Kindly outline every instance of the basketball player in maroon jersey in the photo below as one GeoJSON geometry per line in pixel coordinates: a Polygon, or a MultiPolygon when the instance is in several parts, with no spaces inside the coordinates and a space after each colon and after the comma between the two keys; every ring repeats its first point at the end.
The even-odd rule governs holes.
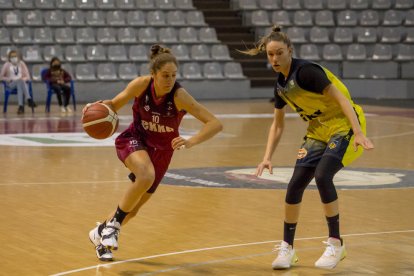
{"type": "MultiPolygon", "coordinates": [[[[117,154],[119,158],[131,172],[130,177],[132,183],[121,199],[115,212],[111,214],[107,220],[90,231],[89,238],[96,248],[97,257],[103,261],[112,261],[112,250],[118,249],[118,236],[122,225],[135,216],[141,207],[151,198],[168,168],[174,150],[184,148],[188,149],[212,137],[222,129],[222,124],[215,116],[193,98],[176,80],[178,64],[176,59],[169,49],[154,44],[150,51],[150,75],[138,77],[129,83],[126,88],[111,100],[102,101],[116,112],[133,98],[133,121],[129,127],[117,137],[115,142],[117,154]],[[198,133],[188,139],[179,136],[179,126],[183,116],[188,112],[204,124],[198,133]]],[[[84,113],[89,106],[84,107],[84,113]]]]}

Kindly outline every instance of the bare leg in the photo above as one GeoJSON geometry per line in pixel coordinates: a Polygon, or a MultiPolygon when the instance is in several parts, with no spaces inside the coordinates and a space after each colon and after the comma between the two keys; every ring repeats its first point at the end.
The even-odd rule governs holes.
{"type": "Polygon", "coordinates": [[[338,200],[336,200],[327,204],[323,204],[324,212],[326,217],[331,217],[335,216],[339,214],[339,205],[338,200]]]}
{"type": "Polygon", "coordinates": [[[291,204],[285,203],[285,222],[288,223],[297,223],[298,221],[299,215],[300,213],[301,203],[295,204],[291,204]]]}

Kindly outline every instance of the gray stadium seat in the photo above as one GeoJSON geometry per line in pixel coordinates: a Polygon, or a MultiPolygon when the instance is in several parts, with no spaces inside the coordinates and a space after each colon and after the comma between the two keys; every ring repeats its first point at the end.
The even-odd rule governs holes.
{"type": "Polygon", "coordinates": [[[175,0],[175,5],[176,9],[181,10],[189,10],[194,9],[193,3],[192,0],[175,0]]]}
{"type": "Polygon", "coordinates": [[[127,53],[124,45],[110,45],[107,50],[108,50],[107,54],[108,58],[108,60],[113,61],[124,61],[128,60],[127,55],[127,53]]]}
{"type": "Polygon", "coordinates": [[[300,50],[299,52],[300,58],[301,58],[314,61],[319,61],[320,59],[320,55],[318,49],[318,47],[314,44],[303,44],[300,46],[300,50]]]}
{"type": "Polygon", "coordinates": [[[126,16],[124,12],[119,10],[115,10],[113,11],[108,11],[106,14],[106,21],[108,25],[113,26],[122,26],[126,25],[126,16]]]}
{"type": "Polygon", "coordinates": [[[407,11],[404,21],[404,25],[407,26],[414,26],[414,10],[410,10],[408,11],[407,11]]]}
{"type": "Polygon", "coordinates": [[[64,60],[62,48],[60,45],[48,45],[43,48],[43,57],[45,61],[49,62],[53,57],[57,57],[61,60],[64,60]]]}
{"type": "Polygon", "coordinates": [[[309,34],[310,42],[315,43],[328,43],[330,42],[329,33],[328,29],[323,27],[312,27],[309,34]]]}
{"type": "Polygon", "coordinates": [[[7,28],[3,27],[1,28],[0,29],[0,44],[10,44],[11,40],[10,39],[10,34],[7,28]]]}
{"type": "Polygon", "coordinates": [[[200,79],[204,78],[202,76],[200,64],[196,62],[191,62],[189,63],[184,63],[182,66],[182,74],[183,78],[188,79],[200,79]]]}
{"type": "Polygon", "coordinates": [[[34,9],[34,1],[32,0],[14,0],[14,7],[16,7],[18,9],[34,9]]]}
{"type": "Polygon", "coordinates": [[[382,24],[388,26],[401,26],[403,22],[403,16],[400,11],[396,10],[389,10],[385,11],[383,20],[382,24]]]}
{"type": "Polygon", "coordinates": [[[286,32],[288,36],[293,43],[306,43],[307,41],[307,40],[305,36],[305,32],[303,28],[297,27],[289,27],[286,32]]]}
{"type": "Polygon", "coordinates": [[[398,71],[399,67],[397,62],[391,61],[374,61],[376,62],[372,62],[368,63],[368,67],[369,71],[368,78],[377,79],[397,79],[399,74],[398,71]]]}
{"type": "Polygon", "coordinates": [[[100,43],[115,43],[116,41],[116,32],[114,28],[109,28],[106,27],[102,28],[98,28],[97,31],[96,38],[97,36],[97,41],[100,43]]]}
{"type": "Polygon", "coordinates": [[[13,8],[13,2],[9,0],[0,0],[0,10],[5,9],[9,9],[13,8]]]}
{"type": "Polygon", "coordinates": [[[253,10],[251,14],[251,20],[250,24],[254,26],[269,26],[270,24],[268,12],[265,10],[253,10]]]}
{"type": "Polygon", "coordinates": [[[175,5],[173,0],[155,0],[155,4],[156,8],[161,9],[175,9],[175,5]]]}
{"type": "Polygon", "coordinates": [[[365,10],[369,8],[369,4],[368,0],[350,0],[349,3],[349,7],[350,9],[359,10],[365,10]]]}
{"type": "Polygon", "coordinates": [[[414,5],[414,1],[410,0],[396,0],[394,6],[397,9],[404,9],[402,10],[412,9],[414,5]]]}
{"type": "Polygon", "coordinates": [[[211,56],[213,60],[231,60],[231,59],[228,47],[227,45],[220,44],[216,44],[211,46],[211,56]]]}
{"type": "Polygon", "coordinates": [[[366,48],[364,44],[350,44],[347,49],[346,56],[347,60],[366,60],[367,57],[366,48]]]}
{"type": "Polygon", "coordinates": [[[376,44],[374,47],[372,58],[374,60],[380,60],[382,61],[387,60],[391,60],[393,56],[393,53],[392,46],[388,44],[376,44]]]}
{"type": "Polygon", "coordinates": [[[144,12],[140,10],[137,10],[133,11],[128,11],[127,16],[127,22],[129,26],[145,26],[146,24],[146,18],[144,12]]]}
{"type": "Polygon", "coordinates": [[[334,19],[333,12],[329,10],[320,10],[315,13],[315,24],[321,26],[335,26],[335,22],[334,19]]]}
{"type": "Polygon", "coordinates": [[[271,17],[272,23],[286,27],[292,26],[292,22],[289,15],[287,11],[283,10],[276,10],[278,11],[274,11],[271,13],[271,17]]]}
{"type": "Polygon", "coordinates": [[[193,27],[183,27],[179,29],[179,40],[182,42],[187,43],[191,42],[192,43],[198,42],[198,34],[197,30],[193,27]]]}
{"type": "Polygon", "coordinates": [[[90,27],[84,27],[76,29],[76,42],[79,43],[92,43],[96,42],[94,29],[93,29],[90,27]]]}
{"type": "Polygon", "coordinates": [[[380,41],[384,43],[399,43],[401,40],[402,35],[400,27],[386,27],[382,29],[382,32],[380,41]]]}
{"type": "Polygon", "coordinates": [[[102,45],[89,45],[91,46],[87,46],[86,52],[86,56],[87,60],[92,61],[104,61],[107,59],[105,49],[102,45]]]}
{"type": "Polygon", "coordinates": [[[215,28],[207,27],[201,27],[198,32],[198,36],[200,41],[206,43],[216,43],[219,41],[217,37],[217,34],[215,28]]]}
{"type": "Polygon", "coordinates": [[[343,56],[341,48],[338,44],[327,44],[323,46],[322,55],[324,60],[333,61],[341,61],[343,60],[343,56]]]}
{"type": "Polygon", "coordinates": [[[404,40],[405,43],[414,43],[414,28],[406,28],[405,31],[405,35],[406,33],[404,40]]]}
{"type": "Polygon", "coordinates": [[[413,61],[414,59],[414,45],[404,44],[398,44],[396,59],[396,60],[401,61],[413,61]]]}
{"type": "Polygon", "coordinates": [[[258,9],[258,7],[256,1],[257,0],[238,0],[238,1],[233,3],[237,5],[237,9],[246,10],[254,10],[258,9]]]}
{"type": "Polygon", "coordinates": [[[75,9],[75,0],[56,0],[56,7],[60,9],[75,9]]]}
{"type": "Polygon", "coordinates": [[[85,61],[85,56],[83,47],[80,45],[70,45],[65,47],[65,59],[68,61],[72,62],[85,61]]]}
{"type": "Polygon", "coordinates": [[[137,42],[137,38],[136,33],[134,28],[128,27],[124,27],[126,28],[118,28],[117,33],[117,40],[121,43],[133,43],[137,42]]]}
{"type": "Polygon", "coordinates": [[[224,79],[223,70],[221,65],[217,62],[206,62],[203,66],[203,74],[205,78],[210,79],[224,79]]]}
{"type": "Polygon", "coordinates": [[[56,1],[54,0],[36,0],[35,3],[35,7],[39,9],[51,9],[55,8],[54,2],[56,1]]]}
{"type": "Polygon", "coordinates": [[[28,27],[24,27],[22,28],[14,28],[12,31],[12,41],[17,44],[23,43],[27,44],[32,43],[32,35],[30,30],[28,27]]]}
{"type": "Polygon", "coordinates": [[[33,41],[38,44],[46,43],[50,44],[54,42],[53,38],[52,31],[49,27],[42,27],[40,28],[35,28],[34,30],[33,41]]]}
{"type": "Polygon", "coordinates": [[[84,11],[78,10],[70,10],[65,13],[65,21],[67,25],[74,26],[81,26],[85,25],[85,15],[84,11]]]}
{"type": "Polygon", "coordinates": [[[282,8],[286,10],[298,10],[302,9],[302,8],[301,4],[299,0],[282,0],[282,8]]]}
{"type": "Polygon", "coordinates": [[[92,81],[96,80],[95,68],[94,68],[93,64],[89,63],[85,64],[80,64],[76,65],[76,69],[75,74],[76,79],[82,81],[92,81]]]}
{"type": "Polygon", "coordinates": [[[148,59],[148,52],[147,48],[143,45],[141,44],[137,44],[139,45],[134,45],[130,46],[128,53],[129,59],[133,60],[134,61],[147,61],[148,59]]]}
{"type": "Polygon", "coordinates": [[[47,64],[34,64],[31,68],[31,73],[33,82],[34,81],[40,81],[42,80],[41,76],[41,72],[44,68],[48,68],[50,66],[47,64]]]}
{"type": "Polygon", "coordinates": [[[117,80],[117,71],[116,71],[114,63],[99,63],[97,67],[97,78],[100,80],[106,81],[110,81],[117,80]]]}
{"type": "Polygon", "coordinates": [[[18,10],[6,10],[8,11],[3,11],[2,16],[2,21],[4,25],[9,26],[18,26],[23,24],[23,21],[21,12],[18,10]]]}
{"type": "Polygon", "coordinates": [[[373,43],[377,42],[378,37],[377,33],[377,29],[372,27],[368,27],[366,28],[358,28],[357,31],[357,42],[360,43],[373,43]]]}
{"type": "Polygon", "coordinates": [[[183,26],[186,24],[184,12],[180,10],[172,10],[167,12],[167,25],[172,26],[183,26]]]}
{"type": "Polygon", "coordinates": [[[338,26],[356,26],[357,24],[357,20],[358,20],[356,12],[352,10],[343,10],[345,11],[340,11],[337,15],[337,22],[338,26]]]}
{"type": "Polygon", "coordinates": [[[118,74],[120,79],[125,80],[130,80],[134,79],[138,76],[137,67],[132,63],[123,63],[119,65],[118,70],[118,74]]]}
{"type": "Polygon", "coordinates": [[[141,76],[148,75],[150,74],[150,70],[148,64],[146,63],[144,63],[140,65],[139,68],[139,75],[141,76]]]}
{"type": "Polygon", "coordinates": [[[327,0],[327,4],[326,2],[327,8],[329,10],[345,10],[347,7],[347,1],[339,0],[327,0]]]}
{"type": "Polygon", "coordinates": [[[152,27],[143,27],[145,28],[140,28],[138,33],[139,39],[139,41],[146,43],[153,43],[157,42],[157,38],[158,38],[156,29],[152,27]]]}
{"type": "Polygon", "coordinates": [[[95,9],[95,0],[76,0],[76,7],[79,9],[95,9]]]}
{"type": "Polygon", "coordinates": [[[135,9],[135,0],[116,0],[116,7],[119,9],[135,9]]]}
{"type": "Polygon", "coordinates": [[[75,42],[72,28],[67,27],[64,27],[60,28],[56,28],[54,38],[55,36],[55,41],[59,43],[73,43],[75,42]]]}
{"type": "Polygon", "coordinates": [[[94,0],[96,1],[96,5],[98,9],[115,9],[115,1],[113,0],[94,0]]]}
{"type": "Polygon", "coordinates": [[[190,60],[190,55],[189,50],[187,45],[183,44],[175,44],[177,45],[173,45],[171,49],[178,61],[186,61],[190,60]]]}
{"type": "Polygon", "coordinates": [[[406,79],[414,79],[414,62],[405,62],[401,64],[401,78],[406,79]]]}
{"type": "Polygon", "coordinates": [[[192,10],[194,11],[187,11],[186,16],[186,21],[188,25],[193,26],[204,26],[206,25],[203,13],[202,12],[197,10],[192,10]]]}
{"type": "Polygon", "coordinates": [[[336,43],[352,43],[353,41],[353,32],[352,28],[337,27],[334,32],[333,41],[336,43]]]}
{"type": "Polygon", "coordinates": [[[153,10],[147,12],[147,24],[153,26],[165,26],[166,24],[166,16],[163,10],[153,10]]]}
{"type": "Polygon", "coordinates": [[[308,10],[320,10],[324,9],[323,5],[323,1],[321,0],[304,0],[304,8],[308,10]]]}
{"type": "Polygon", "coordinates": [[[281,4],[281,1],[269,0],[258,0],[258,3],[259,7],[265,10],[279,10],[281,7],[280,2],[281,4]]]}
{"type": "Polygon", "coordinates": [[[25,25],[30,26],[36,26],[43,25],[43,18],[42,14],[40,10],[30,10],[24,12],[23,21],[25,25]]]}
{"type": "Polygon", "coordinates": [[[43,61],[41,53],[39,46],[35,45],[31,45],[29,46],[24,46],[22,49],[22,56],[24,61],[29,62],[41,62],[43,61]]]}
{"type": "Polygon", "coordinates": [[[196,44],[191,46],[191,58],[194,60],[200,61],[201,60],[209,60],[211,59],[209,47],[205,44],[196,44]]]}
{"type": "Polygon", "coordinates": [[[158,31],[158,39],[163,43],[174,43],[178,41],[178,34],[176,28],[172,27],[163,27],[165,28],[160,28],[158,31]]]}
{"type": "Polygon", "coordinates": [[[374,10],[363,10],[362,12],[361,10],[359,24],[362,26],[378,26],[380,22],[378,12],[374,10]]]}
{"type": "Polygon", "coordinates": [[[86,22],[88,25],[95,26],[99,26],[104,25],[106,24],[104,15],[102,11],[98,10],[90,10],[92,11],[88,11],[86,17],[86,22]]]}
{"type": "Polygon", "coordinates": [[[154,0],[137,0],[136,2],[136,6],[138,10],[143,9],[155,9],[155,4],[154,0]]]}
{"type": "Polygon", "coordinates": [[[312,16],[310,11],[306,10],[299,10],[294,12],[294,17],[293,21],[295,25],[300,26],[312,26],[313,24],[312,16]]]}
{"type": "Polygon", "coordinates": [[[243,73],[241,65],[237,62],[226,62],[224,65],[224,76],[229,79],[244,79],[246,78],[243,73]]]}
{"type": "Polygon", "coordinates": [[[43,15],[44,20],[46,25],[53,26],[60,26],[64,25],[64,16],[61,10],[52,10],[45,12],[43,15]]]}
{"type": "Polygon", "coordinates": [[[373,0],[372,3],[372,8],[378,10],[386,9],[384,10],[386,10],[391,8],[392,4],[391,5],[391,0],[373,0]]]}

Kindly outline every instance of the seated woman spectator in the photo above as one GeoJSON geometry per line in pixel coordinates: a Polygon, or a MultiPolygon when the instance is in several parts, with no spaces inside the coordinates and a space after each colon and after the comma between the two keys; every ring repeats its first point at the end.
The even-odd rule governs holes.
{"type": "Polygon", "coordinates": [[[37,107],[30,95],[26,81],[30,81],[31,79],[28,68],[24,62],[20,59],[17,50],[11,50],[8,54],[8,60],[3,66],[0,73],[0,80],[5,81],[7,86],[11,89],[17,89],[18,103],[18,109],[17,114],[24,114],[24,97],[26,96],[29,107],[37,107]]]}
{"type": "Polygon", "coordinates": [[[51,88],[57,96],[59,106],[62,113],[71,112],[73,111],[69,106],[69,102],[71,94],[70,84],[68,84],[71,80],[70,74],[61,67],[61,62],[58,57],[53,57],[50,62],[50,68],[42,75],[43,81],[49,82],[51,88]],[[62,101],[62,95],[63,97],[63,104],[62,101]]]}

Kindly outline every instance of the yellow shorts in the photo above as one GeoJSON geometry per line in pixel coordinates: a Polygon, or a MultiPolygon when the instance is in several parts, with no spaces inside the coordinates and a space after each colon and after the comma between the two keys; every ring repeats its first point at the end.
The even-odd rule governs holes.
{"type": "MultiPolygon", "coordinates": [[[[298,166],[316,167],[319,161],[323,156],[328,155],[338,158],[345,167],[358,158],[363,152],[363,148],[359,146],[357,151],[355,151],[353,146],[354,138],[353,132],[350,124],[348,120],[343,114],[322,122],[316,119],[310,121],[305,140],[299,152],[296,164],[298,166]]],[[[366,135],[366,120],[362,109],[359,105],[354,105],[354,110],[355,110],[363,132],[366,135]]]]}

